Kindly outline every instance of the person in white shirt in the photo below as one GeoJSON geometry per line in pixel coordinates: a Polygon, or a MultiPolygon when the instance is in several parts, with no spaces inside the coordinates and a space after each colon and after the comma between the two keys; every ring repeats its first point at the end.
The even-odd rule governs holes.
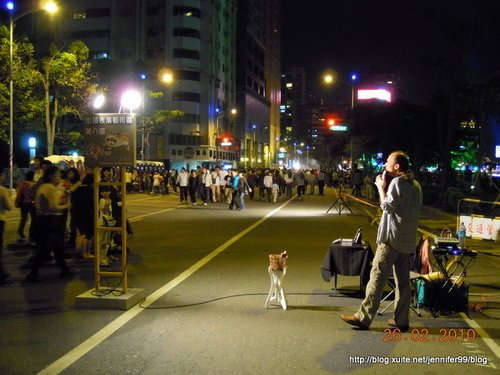
{"type": "Polygon", "coordinates": [[[180,191],[180,202],[182,203],[187,202],[188,198],[188,186],[189,174],[186,169],[186,168],[182,167],[180,172],[178,176],[178,180],[180,191]]]}

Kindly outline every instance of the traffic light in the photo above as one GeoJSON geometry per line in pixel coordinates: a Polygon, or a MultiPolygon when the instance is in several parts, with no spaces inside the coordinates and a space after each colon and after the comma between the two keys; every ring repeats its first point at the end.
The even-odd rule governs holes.
{"type": "Polygon", "coordinates": [[[326,124],[329,130],[334,131],[347,131],[347,126],[343,125],[342,124],[342,119],[331,118],[327,118],[326,120],[326,124]]]}
{"type": "Polygon", "coordinates": [[[220,146],[224,147],[227,146],[232,146],[233,144],[233,139],[229,137],[223,137],[219,139],[219,142],[220,146]]]}

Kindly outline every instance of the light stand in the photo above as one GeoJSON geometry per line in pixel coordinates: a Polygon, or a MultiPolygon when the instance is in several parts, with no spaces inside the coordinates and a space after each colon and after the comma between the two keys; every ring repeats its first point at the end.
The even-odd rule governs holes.
{"type": "Polygon", "coordinates": [[[348,209],[351,214],[353,214],[352,210],[350,208],[346,202],[343,198],[343,188],[344,184],[343,181],[339,181],[339,190],[337,199],[334,202],[326,212],[327,215],[331,209],[335,207],[337,209],[337,213],[340,215],[344,209],[348,209]]]}

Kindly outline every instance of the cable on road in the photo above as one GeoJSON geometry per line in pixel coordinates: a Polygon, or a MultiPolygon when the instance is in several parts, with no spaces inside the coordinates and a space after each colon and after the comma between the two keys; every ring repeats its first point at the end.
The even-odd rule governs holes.
{"type": "MultiPolygon", "coordinates": [[[[267,296],[269,293],[247,293],[245,294],[240,294],[221,297],[218,297],[210,300],[181,305],[166,306],[152,307],[146,306],[142,306],[142,302],[146,301],[144,299],[140,302],[139,307],[150,310],[167,309],[182,308],[196,306],[211,303],[222,300],[227,299],[242,297],[253,296],[267,296]]],[[[309,296],[316,295],[331,295],[331,292],[327,293],[303,293],[299,292],[293,293],[288,293],[287,291],[286,295],[305,295],[309,296]]]]}

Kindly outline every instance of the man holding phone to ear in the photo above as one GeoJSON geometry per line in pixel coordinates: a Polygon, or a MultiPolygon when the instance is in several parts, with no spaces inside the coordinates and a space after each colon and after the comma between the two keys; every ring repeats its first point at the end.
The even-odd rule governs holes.
{"type": "Polygon", "coordinates": [[[366,288],[366,296],[357,313],[352,316],[341,315],[341,318],[347,323],[362,329],[368,329],[379,307],[385,285],[392,269],[396,284],[394,319],[389,319],[388,324],[403,331],[407,331],[409,327],[409,313],[410,301],[409,260],[415,249],[417,228],[422,201],[422,190],[413,173],[409,168],[408,156],[402,151],[397,151],[390,154],[385,165],[384,174],[377,176],[375,183],[378,190],[381,204],[382,215],[377,234],[377,248],[370,275],[370,279],[366,288]]]}

